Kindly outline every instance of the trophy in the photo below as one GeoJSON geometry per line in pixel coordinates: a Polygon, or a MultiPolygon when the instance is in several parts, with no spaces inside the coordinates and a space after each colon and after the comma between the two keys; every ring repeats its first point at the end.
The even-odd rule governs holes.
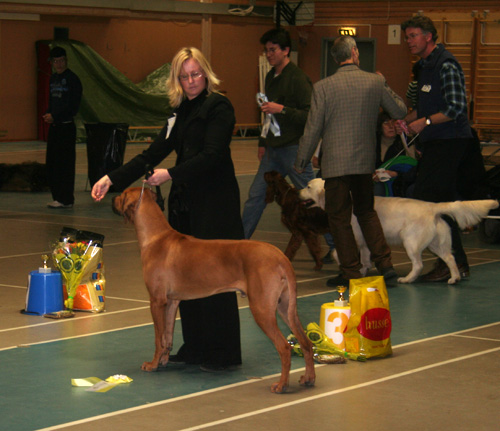
{"type": "Polygon", "coordinates": [[[41,256],[41,258],[43,262],[43,267],[39,267],[39,273],[50,273],[52,272],[50,267],[47,266],[47,262],[49,258],[48,255],[45,254],[41,256]]]}

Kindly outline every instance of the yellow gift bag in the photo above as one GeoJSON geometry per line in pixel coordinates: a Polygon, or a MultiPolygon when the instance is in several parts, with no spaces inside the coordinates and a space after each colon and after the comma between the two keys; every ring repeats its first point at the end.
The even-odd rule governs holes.
{"type": "Polygon", "coordinates": [[[346,348],[346,351],[359,354],[367,358],[374,357],[383,357],[392,354],[392,350],[390,338],[392,326],[388,296],[384,278],[381,276],[375,276],[356,279],[351,279],[349,288],[350,292],[349,300],[351,307],[351,315],[344,335],[346,348]]]}

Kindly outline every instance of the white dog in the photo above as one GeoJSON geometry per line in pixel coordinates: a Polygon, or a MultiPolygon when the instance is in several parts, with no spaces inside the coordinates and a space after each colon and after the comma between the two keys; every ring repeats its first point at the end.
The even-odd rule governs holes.
{"type": "MultiPolygon", "coordinates": [[[[448,266],[451,276],[447,283],[454,284],[460,280],[460,275],[454,258],[451,252],[451,232],[448,224],[440,216],[447,215],[455,219],[461,229],[477,224],[486,217],[489,211],[498,207],[499,203],[495,200],[460,201],[453,202],[434,203],[405,198],[389,197],[375,197],[375,207],[383,229],[387,242],[392,245],[403,245],[412,263],[412,270],[404,277],[397,278],[399,283],[411,283],[418,277],[423,268],[422,257],[423,250],[427,248],[443,260],[448,266]]],[[[310,181],[307,187],[300,191],[299,195],[302,200],[315,202],[311,205],[325,208],[325,201],[324,180],[319,178],[310,181]]],[[[363,276],[371,267],[370,254],[358,223],[357,219],[353,214],[351,222],[355,238],[359,248],[363,276]]]]}

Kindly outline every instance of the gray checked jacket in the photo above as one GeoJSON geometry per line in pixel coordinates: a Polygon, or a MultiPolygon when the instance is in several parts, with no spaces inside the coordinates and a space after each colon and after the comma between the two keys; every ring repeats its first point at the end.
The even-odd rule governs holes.
{"type": "Polygon", "coordinates": [[[407,109],[403,99],[390,89],[382,76],[360,70],[358,66],[349,63],[340,67],[335,74],[320,81],[315,84],[306,126],[300,142],[295,166],[300,172],[311,159],[320,141],[322,146],[321,169],[323,178],[328,178],[356,174],[368,174],[374,171],[376,160],[376,131],[378,115],[381,107],[391,118],[400,119],[406,115],[407,109]]]}

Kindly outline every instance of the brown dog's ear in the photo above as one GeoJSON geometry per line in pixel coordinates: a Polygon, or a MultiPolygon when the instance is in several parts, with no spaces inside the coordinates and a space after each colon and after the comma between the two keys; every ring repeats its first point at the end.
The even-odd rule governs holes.
{"type": "Polygon", "coordinates": [[[267,185],[265,198],[265,202],[268,204],[273,202],[275,198],[276,179],[276,175],[279,174],[275,171],[272,171],[264,173],[264,180],[266,181],[267,185]]]}
{"type": "Polygon", "coordinates": [[[134,205],[129,205],[124,209],[123,214],[125,221],[129,223],[133,223],[134,221],[135,212],[136,206],[134,205]]]}
{"type": "Polygon", "coordinates": [[[120,197],[121,205],[118,209],[123,216],[126,222],[134,223],[135,212],[137,207],[138,200],[141,198],[140,188],[136,189],[128,189],[123,192],[120,197]]]}
{"type": "Polygon", "coordinates": [[[272,184],[268,183],[266,190],[265,200],[266,204],[272,203],[274,200],[275,196],[275,192],[274,187],[272,184]]]}

